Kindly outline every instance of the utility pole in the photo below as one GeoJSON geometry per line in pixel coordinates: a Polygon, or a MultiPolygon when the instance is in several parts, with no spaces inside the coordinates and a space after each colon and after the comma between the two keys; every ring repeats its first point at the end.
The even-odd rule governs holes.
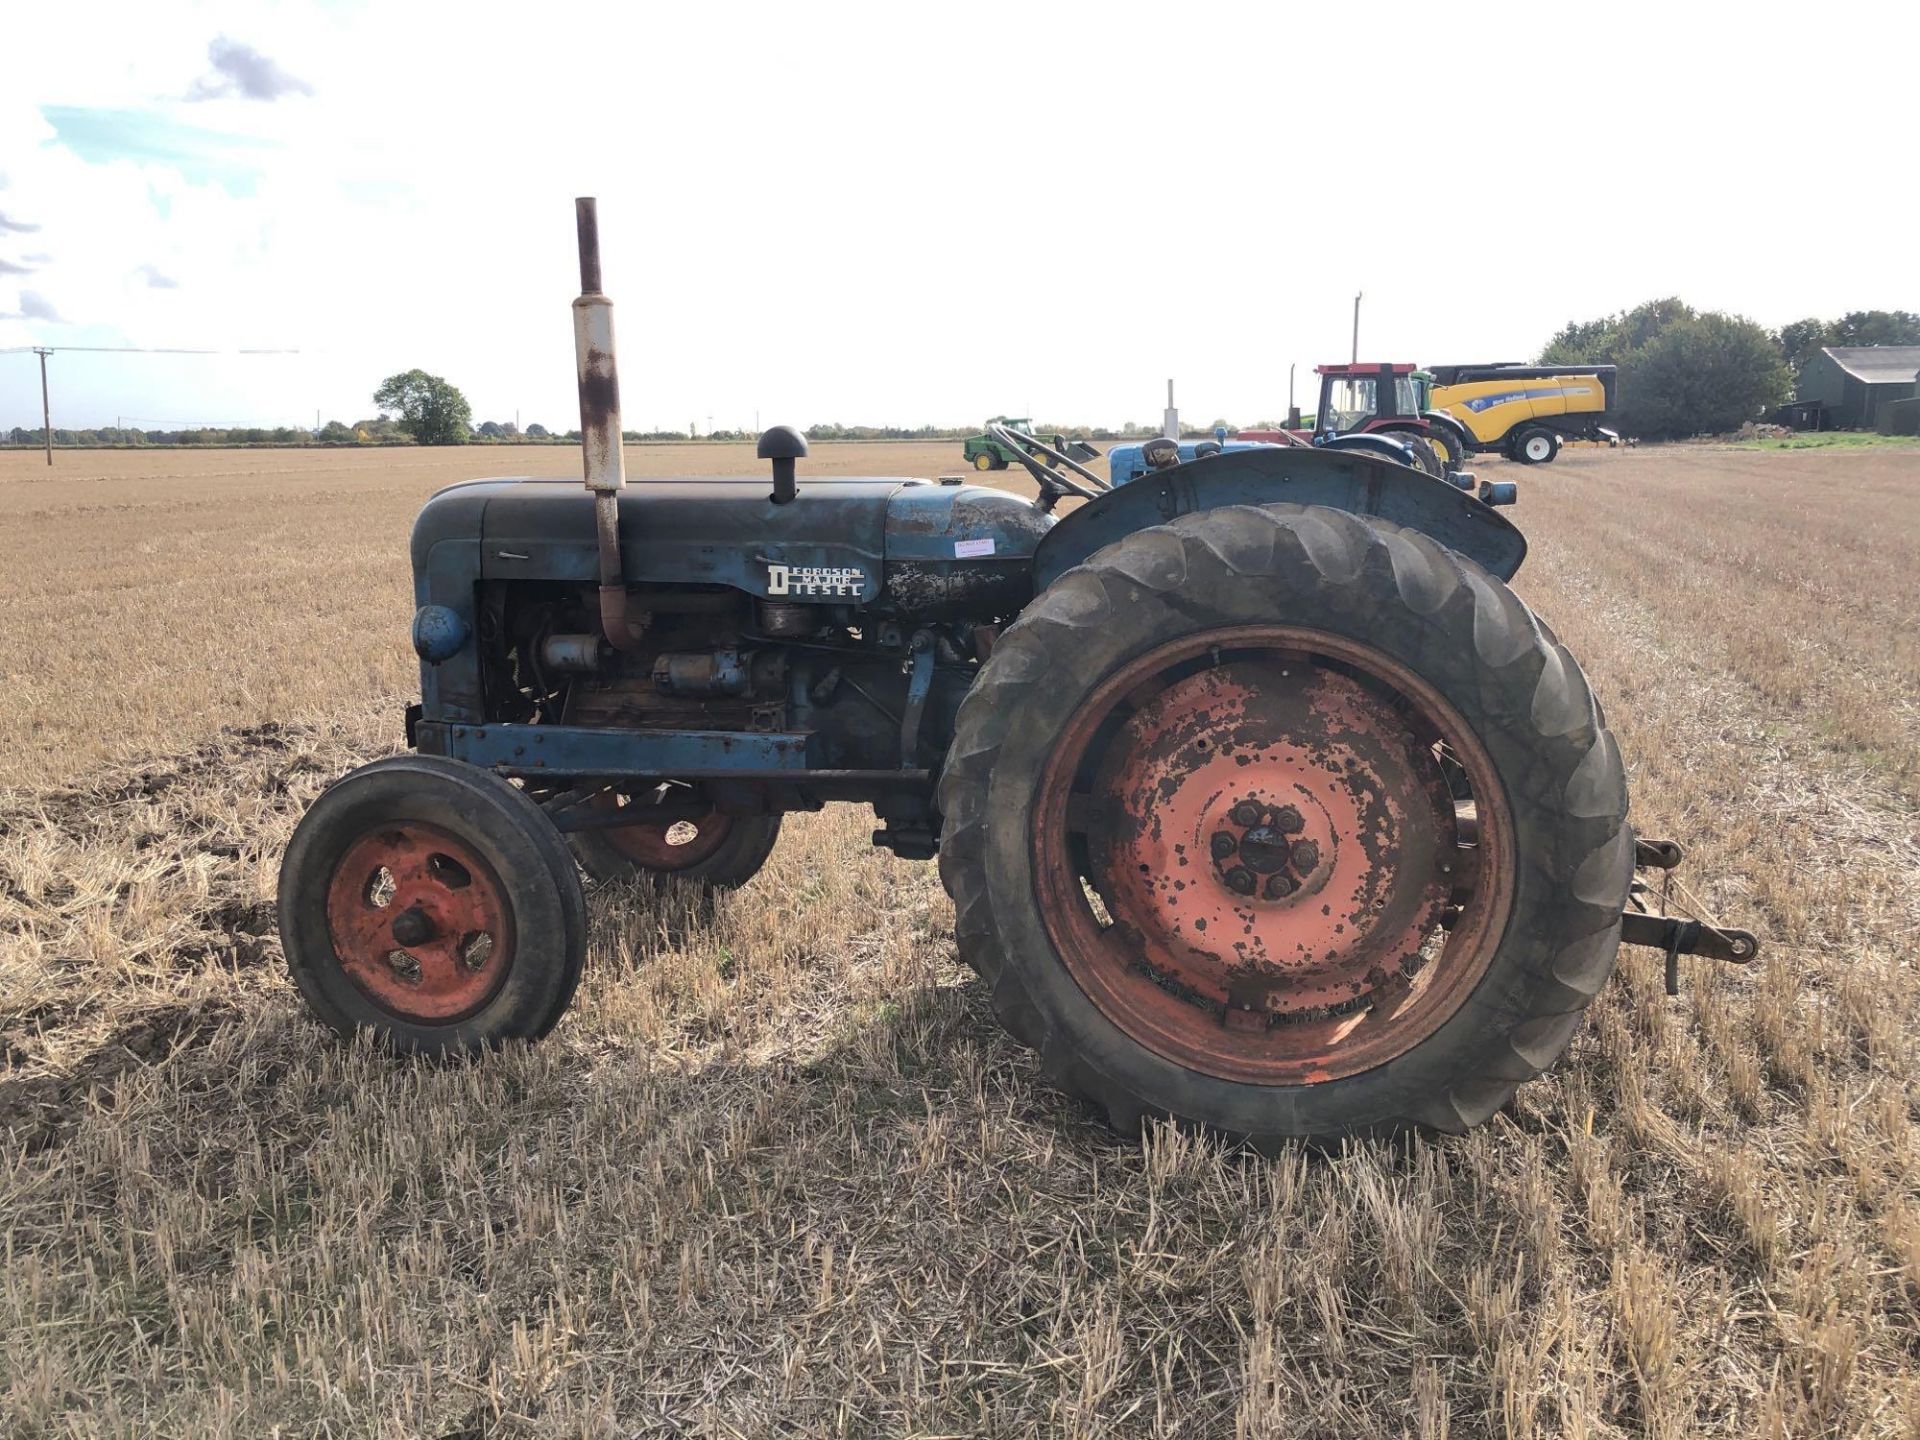
{"type": "Polygon", "coordinates": [[[46,463],[50,468],[53,463],[47,373],[47,358],[51,351],[49,347],[34,347],[39,359],[42,384],[43,406],[43,434],[45,442],[46,463]]]}
{"type": "Polygon", "coordinates": [[[1354,301],[1354,309],[1351,363],[1357,364],[1358,346],[1358,335],[1360,308],[1363,292],[1357,292],[1354,301]]]}

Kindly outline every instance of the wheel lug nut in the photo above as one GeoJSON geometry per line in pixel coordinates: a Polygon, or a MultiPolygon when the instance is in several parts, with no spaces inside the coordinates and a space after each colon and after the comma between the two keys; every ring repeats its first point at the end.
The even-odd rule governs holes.
{"type": "Polygon", "coordinates": [[[1308,838],[1293,842],[1290,853],[1295,868],[1303,875],[1310,873],[1317,867],[1320,857],[1319,849],[1316,843],[1308,838]]]}
{"type": "Polygon", "coordinates": [[[1253,826],[1258,823],[1260,816],[1259,807],[1250,801],[1242,801],[1235,805],[1230,814],[1234,823],[1244,828],[1253,826]]]}
{"type": "Polygon", "coordinates": [[[1296,834],[1304,828],[1304,821],[1298,809],[1290,804],[1280,808],[1274,821],[1275,828],[1286,834],[1296,834]]]}
{"type": "Polygon", "coordinates": [[[1284,873],[1276,872],[1268,877],[1264,890],[1265,898],[1272,900],[1284,899],[1297,888],[1291,878],[1284,873]]]}
{"type": "Polygon", "coordinates": [[[1234,854],[1238,844],[1235,839],[1229,832],[1220,831],[1213,834],[1210,841],[1211,854],[1216,861],[1225,859],[1234,854]]]}
{"type": "Polygon", "coordinates": [[[1235,892],[1242,895],[1252,895],[1256,887],[1255,877],[1250,870],[1242,866],[1236,866],[1226,874],[1228,886],[1235,892]]]}

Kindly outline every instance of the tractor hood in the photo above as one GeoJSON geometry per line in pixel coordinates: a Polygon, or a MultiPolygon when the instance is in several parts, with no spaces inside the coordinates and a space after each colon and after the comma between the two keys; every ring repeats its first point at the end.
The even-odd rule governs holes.
{"type": "MultiPolygon", "coordinates": [[[[920,607],[940,601],[962,574],[972,589],[993,577],[1025,587],[1028,563],[1053,521],[1027,500],[998,489],[900,477],[801,480],[793,503],[776,504],[766,476],[629,481],[619,497],[619,528],[625,573],[631,583],[655,585],[724,585],[764,598],[804,603],[868,605],[889,594],[920,607]]],[[[478,579],[591,582],[598,577],[593,497],[573,478],[474,481],[448,488],[431,498],[416,523],[413,546],[416,572],[442,541],[479,542],[478,579]]]]}

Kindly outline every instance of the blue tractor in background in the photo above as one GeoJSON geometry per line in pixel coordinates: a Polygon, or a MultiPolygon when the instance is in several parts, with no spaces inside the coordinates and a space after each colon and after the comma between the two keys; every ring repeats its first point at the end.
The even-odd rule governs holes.
{"type": "Polygon", "coordinates": [[[1130,1132],[1148,1115],[1173,1116],[1261,1142],[1479,1123],[1561,1052],[1625,940],[1750,959],[1753,937],[1630,910],[1636,864],[1673,864],[1678,849],[1633,837],[1621,757],[1578,664],[1509,587],[1527,543],[1502,513],[1445,481],[1360,447],[1226,447],[1109,484],[1072,457],[1014,446],[1038,493],[911,478],[801,479],[808,444],[785,426],[761,436],[762,475],[625,482],[610,302],[602,292],[595,207],[578,204],[583,292],[574,305],[586,486],[532,478],[455,484],[427,502],[411,535],[422,697],[405,716],[410,752],[355,769],[319,796],[290,839],[279,882],[279,929],[293,978],[313,1011],[342,1034],[365,1029],[396,1050],[443,1055],[545,1036],[570,1005],[586,955],[585,874],[595,885],[736,887],[766,861],[786,816],[845,801],[872,806],[876,844],[941,865],[962,958],[978,972],[1007,1031],[1042,1054],[1046,1074],[1130,1132]]]}
{"type": "MultiPolygon", "coordinates": [[[[1296,450],[1308,448],[1372,456],[1440,478],[1459,489],[1475,492],[1476,478],[1472,471],[1448,468],[1435,450],[1417,436],[1381,433],[1323,434],[1310,441],[1294,437],[1285,431],[1270,432],[1275,438],[1242,439],[1233,437],[1224,427],[1216,427],[1212,439],[1176,440],[1159,436],[1141,443],[1111,446],[1108,453],[1110,483],[1123,485],[1154,471],[1216,455],[1259,450],[1296,450]]],[[[1517,486],[1512,482],[1480,482],[1476,494],[1487,505],[1511,505],[1517,500],[1517,486]]]]}

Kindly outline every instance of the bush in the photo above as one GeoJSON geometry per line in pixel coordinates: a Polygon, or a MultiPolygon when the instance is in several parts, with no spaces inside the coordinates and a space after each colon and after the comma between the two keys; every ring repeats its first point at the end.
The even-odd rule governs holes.
{"type": "Polygon", "coordinates": [[[1616,364],[1620,373],[1615,417],[1619,429],[1645,439],[1668,439],[1733,430],[1786,400],[1792,383],[1778,337],[1750,320],[1717,312],[1696,312],[1682,301],[1672,298],[1650,302],[1620,315],[1566,326],[1541,353],[1540,364],[1616,364]]]}

